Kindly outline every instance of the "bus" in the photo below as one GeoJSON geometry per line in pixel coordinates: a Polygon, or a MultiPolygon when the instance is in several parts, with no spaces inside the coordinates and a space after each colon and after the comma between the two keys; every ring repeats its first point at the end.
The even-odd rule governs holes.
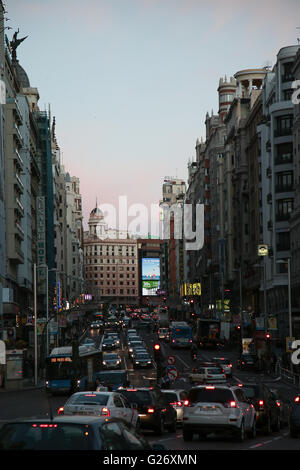
{"type": "Polygon", "coordinates": [[[79,353],[76,370],[74,364],[72,350],[73,352],[72,346],[66,346],[54,348],[46,359],[46,391],[55,394],[65,394],[72,393],[79,389],[81,376],[85,376],[92,377],[94,371],[98,369],[101,363],[102,353],[101,351],[92,347],[82,345],[78,347],[78,353],[79,353]]]}
{"type": "Polygon", "coordinates": [[[177,321],[179,322],[172,322],[170,326],[170,345],[172,348],[181,347],[190,348],[193,340],[192,329],[186,322],[182,321],[177,321]]]}

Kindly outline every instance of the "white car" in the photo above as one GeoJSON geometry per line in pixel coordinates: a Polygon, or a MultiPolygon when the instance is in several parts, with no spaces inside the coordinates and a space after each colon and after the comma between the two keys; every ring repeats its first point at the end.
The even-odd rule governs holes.
{"type": "Polygon", "coordinates": [[[127,399],[119,393],[104,391],[85,391],[83,392],[79,392],[72,394],[63,407],[59,408],[58,413],[60,415],[81,415],[114,417],[123,419],[136,427],[139,427],[139,416],[137,410],[131,406],[127,399]]]}
{"type": "Polygon", "coordinates": [[[190,383],[194,384],[195,382],[200,384],[205,383],[226,383],[226,375],[219,366],[211,365],[204,365],[197,368],[194,368],[192,372],[189,376],[190,383]]]}
{"type": "Polygon", "coordinates": [[[103,357],[102,364],[104,369],[116,369],[121,368],[121,357],[116,353],[103,353],[103,357]]]}
{"type": "Polygon", "coordinates": [[[217,357],[212,359],[215,363],[221,366],[224,371],[224,372],[228,377],[232,377],[233,368],[233,364],[231,360],[227,358],[221,357],[217,357]]]}
{"type": "Polygon", "coordinates": [[[190,389],[187,400],[184,402],[183,421],[183,439],[186,441],[192,440],[194,433],[199,434],[200,437],[210,433],[215,433],[228,431],[234,434],[240,442],[244,441],[247,432],[253,439],[256,435],[256,410],[239,386],[214,385],[208,386],[200,386],[190,389]]]}
{"type": "Polygon", "coordinates": [[[168,389],[167,390],[163,389],[161,391],[166,397],[169,401],[170,405],[176,410],[177,416],[177,423],[182,425],[183,421],[183,417],[184,401],[187,400],[188,395],[187,391],[182,389],[180,390],[175,390],[177,389],[172,390],[168,389]]]}

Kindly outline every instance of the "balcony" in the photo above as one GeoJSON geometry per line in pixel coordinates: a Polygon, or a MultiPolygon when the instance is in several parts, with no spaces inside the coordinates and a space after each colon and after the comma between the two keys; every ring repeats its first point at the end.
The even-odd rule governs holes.
{"type": "Polygon", "coordinates": [[[14,150],[14,160],[16,161],[17,165],[20,168],[18,169],[23,169],[24,163],[20,155],[20,154],[16,148],[14,150]]]}
{"type": "Polygon", "coordinates": [[[18,144],[20,148],[22,148],[24,144],[23,138],[21,134],[17,125],[15,123],[14,126],[14,134],[16,141],[18,144]]]}
{"type": "Polygon", "coordinates": [[[292,127],[287,127],[289,128],[283,128],[274,130],[274,137],[279,137],[292,135],[292,127]]]}
{"type": "Polygon", "coordinates": [[[24,215],[24,208],[20,201],[18,197],[16,197],[15,200],[15,208],[14,206],[15,210],[20,214],[22,218],[24,215]]]}
{"type": "Polygon", "coordinates": [[[18,174],[16,172],[15,175],[15,183],[14,181],[15,186],[17,186],[20,192],[23,193],[24,189],[24,186],[18,174]]]}
{"type": "Polygon", "coordinates": [[[275,192],[278,193],[286,192],[290,192],[294,190],[293,184],[289,184],[291,185],[276,185],[275,188],[275,192]]]}
{"type": "Polygon", "coordinates": [[[15,235],[22,240],[24,240],[24,232],[20,225],[18,221],[15,221],[15,235]]]}
{"type": "Polygon", "coordinates": [[[282,83],[291,82],[295,80],[294,75],[290,73],[286,73],[281,76],[282,82],[282,83]]]}
{"type": "Polygon", "coordinates": [[[276,221],[279,222],[284,221],[288,221],[290,218],[290,213],[277,213],[276,216],[276,221]]]}

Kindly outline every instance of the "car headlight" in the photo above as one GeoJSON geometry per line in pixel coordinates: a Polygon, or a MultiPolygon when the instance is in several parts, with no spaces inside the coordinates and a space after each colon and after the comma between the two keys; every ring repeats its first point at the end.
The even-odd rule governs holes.
{"type": "Polygon", "coordinates": [[[148,364],[151,364],[151,361],[148,361],[148,364]]]}
{"type": "Polygon", "coordinates": [[[103,365],[106,365],[106,361],[103,361],[103,365]]]}
{"type": "Polygon", "coordinates": [[[135,361],[136,365],[137,364],[141,363],[139,361],[135,361]]]}

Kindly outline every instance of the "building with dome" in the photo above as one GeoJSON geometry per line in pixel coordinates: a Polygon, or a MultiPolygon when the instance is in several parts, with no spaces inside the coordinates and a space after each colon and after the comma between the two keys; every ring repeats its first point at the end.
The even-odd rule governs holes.
{"type": "Polygon", "coordinates": [[[133,305],[138,304],[139,289],[138,260],[138,240],[130,238],[128,232],[111,228],[109,228],[105,220],[104,215],[97,203],[95,207],[90,214],[88,224],[89,229],[84,234],[84,256],[84,276],[86,293],[93,295],[95,299],[101,302],[113,302],[119,304],[129,304],[133,305]]]}

